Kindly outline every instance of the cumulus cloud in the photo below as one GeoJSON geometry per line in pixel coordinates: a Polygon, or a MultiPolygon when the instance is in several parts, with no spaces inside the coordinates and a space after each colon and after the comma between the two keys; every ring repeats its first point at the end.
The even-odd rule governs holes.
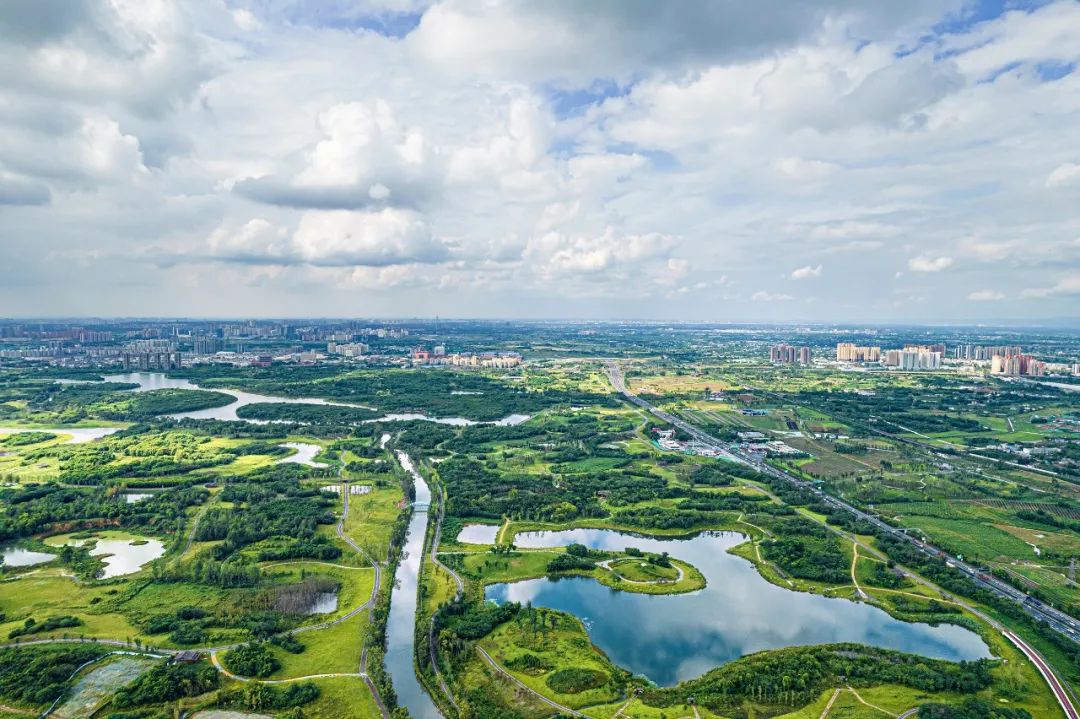
{"type": "Polygon", "coordinates": [[[235,185],[235,191],[256,201],[293,207],[354,209],[383,203],[415,207],[431,195],[440,181],[433,151],[420,129],[401,126],[387,101],[377,101],[373,103],[356,102],[335,104],[318,115],[318,123],[323,138],[304,151],[302,159],[292,171],[242,180],[235,185]]]}
{"type": "Polygon", "coordinates": [[[996,290],[984,289],[971,292],[966,296],[969,301],[985,302],[983,301],[998,301],[1003,300],[1007,297],[1003,292],[996,290]]]}
{"type": "Polygon", "coordinates": [[[924,255],[912,258],[908,262],[908,268],[914,272],[927,273],[936,273],[944,270],[952,266],[954,262],[953,258],[948,256],[935,256],[924,255]]]}
{"type": "Polygon", "coordinates": [[[310,265],[320,267],[384,267],[408,264],[426,264],[442,262],[449,257],[449,249],[446,243],[434,237],[429,227],[418,213],[394,208],[386,208],[377,211],[311,210],[302,215],[296,228],[291,231],[260,218],[253,219],[237,227],[220,227],[207,238],[208,251],[193,253],[187,259],[197,261],[211,259],[252,264],[275,265],[310,265]]]}
{"type": "Polygon", "coordinates": [[[559,275],[594,274],[621,268],[641,266],[653,261],[666,261],[678,243],[678,238],[656,233],[637,235],[619,235],[613,227],[607,227],[601,235],[571,234],[548,232],[530,241],[525,251],[525,257],[532,269],[540,275],[549,277],[559,275]]]}
{"type": "Polygon", "coordinates": [[[793,270],[790,275],[791,279],[798,280],[819,277],[822,272],[822,265],[819,264],[815,266],[807,265],[793,270]]]}

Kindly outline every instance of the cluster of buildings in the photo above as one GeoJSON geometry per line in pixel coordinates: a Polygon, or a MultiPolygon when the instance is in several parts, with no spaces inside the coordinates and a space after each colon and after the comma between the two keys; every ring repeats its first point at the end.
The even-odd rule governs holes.
{"type": "Polygon", "coordinates": [[[858,363],[873,362],[879,362],[881,358],[881,348],[876,346],[858,346],[853,343],[837,343],[836,358],[840,362],[854,362],[858,363]]]}
{"type": "Polygon", "coordinates": [[[523,363],[522,357],[516,353],[458,353],[448,354],[444,345],[438,345],[429,350],[423,347],[414,348],[411,354],[412,364],[418,366],[446,366],[480,368],[498,368],[503,369],[516,367],[523,363]]]}
{"type": "Polygon", "coordinates": [[[180,369],[182,365],[182,356],[178,350],[167,350],[139,351],[126,351],[121,354],[121,363],[124,371],[162,371],[180,369]]]}
{"type": "Polygon", "coordinates": [[[361,342],[355,342],[339,343],[332,341],[327,343],[327,353],[330,355],[335,355],[346,358],[360,358],[370,351],[369,345],[361,342]]]}
{"type": "Polygon", "coordinates": [[[907,345],[901,350],[887,350],[882,357],[882,365],[908,371],[934,370],[941,369],[944,355],[944,345],[907,345]]]}
{"type": "Polygon", "coordinates": [[[1009,376],[1045,376],[1047,368],[1047,363],[1038,360],[1031,355],[1023,354],[1012,354],[1008,355],[996,355],[991,358],[990,374],[999,374],[1009,376]]]}
{"type": "MultiPolygon", "coordinates": [[[[903,349],[891,349],[883,351],[877,346],[858,346],[852,343],[838,343],[836,353],[838,362],[865,363],[879,363],[885,367],[908,371],[938,370],[942,368],[947,354],[945,344],[915,345],[905,345],[903,349]]],[[[979,363],[989,362],[989,373],[1010,376],[1044,376],[1050,366],[1031,355],[1024,354],[1020,346],[1000,346],[958,345],[952,352],[953,359],[964,362],[979,363]]],[[[1075,375],[1080,366],[1074,365],[1072,369],[1075,375]]],[[[1061,371],[1067,371],[1069,366],[1061,366],[1061,371]]]]}
{"type": "Polygon", "coordinates": [[[770,351],[770,361],[774,364],[789,364],[810,365],[812,362],[812,351],[810,347],[806,346],[794,346],[783,343],[771,346],[770,351]]]}
{"type": "Polygon", "coordinates": [[[974,361],[980,360],[989,361],[998,356],[1002,357],[1022,354],[1022,348],[1018,346],[986,346],[980,345],[962,344],[955,347],[953,351],[954,359],[974,361]]]}

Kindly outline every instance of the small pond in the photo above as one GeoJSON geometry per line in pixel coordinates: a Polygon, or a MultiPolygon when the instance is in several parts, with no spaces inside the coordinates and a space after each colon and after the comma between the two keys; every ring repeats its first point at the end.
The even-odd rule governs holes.
{"type": "Polygon", "coordinates": [[[3,560],[3,564],[10,567],[19,567],[32,566],[49,562],[55,559],[56,555],[45,552],[40,552],[12,546],[2,546],[0,549],[0,556],[3,560]]]}
{"type": "Polygon", "coordinates": [[[297,463],[315,467],[325,467],[329,465],[315,461],[314,458],[318,453],[322,451],[322,446],[313,444],[297,442],[287,442],[278,446],[296,450],[296,453],[282,459],[277,460],[277,464],[286,463],[297,463]]]}
{"type": "Polygon", "coordinates": [[[500,527],[497,525],[475,524],[466,524],[455,539],[459,542],[469,544],[480,544],[485,545],[494,543],[498,534],[500,527]]]}
{"type": "Polygon", "coordinates": [[[320,593],[316,596],[315,600],[307,612],[308,615],[328,614],[335,612],[338,607],[338,593],[336,592],[324,592],[320,593]]]}
{"type": "MultiPolygon", "coordinates": [[[[135,573],[148,563],[162,556],[165,551],[163,543],[155,539],[125,536],[118,537],[110,534],[105,534],[87,539],[78,539],[70,538],[58,545],[69,544],[73,546],[80,546],[92,540],[95,544],[89,555],[102,557],[104,569],[99,578],[106,579],[135,573]]],[[[52,544],[52,540],[46,540],[47,543],[52,544]]]]}

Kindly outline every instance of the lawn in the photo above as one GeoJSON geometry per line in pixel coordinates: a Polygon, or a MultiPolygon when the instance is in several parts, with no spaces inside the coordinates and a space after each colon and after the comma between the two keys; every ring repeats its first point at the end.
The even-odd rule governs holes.
{"type": "Polygon", "coordinates": [[[479,642],[502,667],[535,691],[567,706],[574,708],[615,701],[621,696],[623,685],[628,677],[626,672],[613,665],[601,651],[592,645],[582,623],[573,615],[541,608],[520,611],[517,619],[503,624],[479,642]],[[567,680],[568,670],[576,671],[582,678],[567,680]]]}
{"type": "Polygon", "coordinates": [[[361,495],[351,495],[349,501],[349,514],[344,525],[344,531],[377,560],[384,561],[387,557],[392,527],[400,511],[398,504],[403,498],[403,493],[398,485],[382,487],[374,487],[371,492],[361,495]]]}
{"type": "Polygon", "coordinates": [[[301,654],[293,654],[273,646],[273,651],[283,667],[272,675],[272,679],[302,677],[317,674],[358,672],[363,643],[367,634],[369,617],[366,611],[328,628],[296,634],[296,639],[307,647],[301,654]]]}
{"type": "Polygon", "coordinates": [[[365,682],[360,677],[334,677],[314,680],[321,692],[320,697],[302,708],[305,719],[371,719],[379,716],[379,711],[365,682]]]}

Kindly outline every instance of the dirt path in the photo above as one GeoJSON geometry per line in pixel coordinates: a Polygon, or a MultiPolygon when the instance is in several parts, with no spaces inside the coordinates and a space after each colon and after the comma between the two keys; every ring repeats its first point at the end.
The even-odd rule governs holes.
{"type": "Polygon", "coordinates": [[[573,716],[588,719],[586,715],[578,711],[560,704],[546,697],[522,682],[505,670],[481,647],[477,645],[476,648],[484,660],[498,673],[513,683],[545,704],[555,709],[560,712],[573,716]]]}
{"type": "Polygon", "coordinates": [[[872,704],[863,699],[859,693],[853,688],[849,686],[847,688],[855,697],[859,702],[871,708],[881,712],[891,717],[898,717],[894,713],[872,704]]]}
{"type": "Polygon", "coordinates": [[[834,691],[823,710],[819,718],[820,719],[826,719],[832,708],[837,698],[842,690],[838,688],[834,690],[834,691]]]}
{"type": "Polygon", "coordinates": [[[858,582],[856,574],[856,570],[859,557],[858,549],[859,545],[857,542],[853,542],[853,556],[850,571],[853,584],[859,598],[864,600],[869,599],[868,595],[862,589],[858,582]]]}

